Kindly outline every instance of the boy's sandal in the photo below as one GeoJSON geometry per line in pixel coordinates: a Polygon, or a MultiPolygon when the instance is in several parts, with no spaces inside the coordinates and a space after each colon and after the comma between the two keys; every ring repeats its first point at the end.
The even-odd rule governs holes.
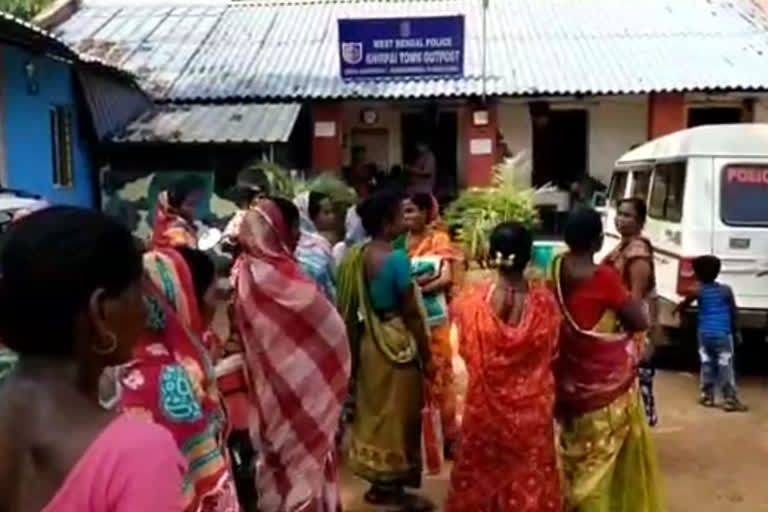
{"type": "Polygon", "coordinates": [[[746,405],[737,400],[730,399],[732,400],[726,400],[723,405],[723,410],[726,412],[746,412],[750,409],[746,405]]]}
{"type": "Polygon", "coordinates": [[[705,407],[709,407],[710,408],[715,407],[715,403],[713,397],[709,396],[701,396],[699,400],[699,404],[705,407]]]}

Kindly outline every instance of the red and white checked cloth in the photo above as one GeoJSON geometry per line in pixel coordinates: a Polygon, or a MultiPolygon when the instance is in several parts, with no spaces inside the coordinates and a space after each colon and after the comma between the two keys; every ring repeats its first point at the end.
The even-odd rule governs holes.
{"type": "Polygon", "coordinates": [[[288,232],[280,211],[273,202],[264,199],[255,211],[248,212],[243,221],[239,241],[245,250],[236,263],[236,279],[235,316],[242,337],[252,386],[250,400],[250,429],[257,455],[257,482],[260,512],[337,512],[340,505],[335,449],[335,437],[350,375],[350,354],[344,321],[313,281],[303,273],[287,248],[288,232]]]}

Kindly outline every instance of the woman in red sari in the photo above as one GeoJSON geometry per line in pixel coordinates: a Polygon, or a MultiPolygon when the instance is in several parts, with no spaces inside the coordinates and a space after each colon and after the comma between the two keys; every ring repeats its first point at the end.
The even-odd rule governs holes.
{"type": "Polygon", "coordinates": [[[570,252],[555,259],[553,269],[557,298],[564,317],[555,372],[557,383],[557,416],[560,423],[559,449],[564,483],[566,512],[659,512],[665,509],[661,497],[660,478],[653,444],[637,385],[638,352],[634,334],[648,329],[648,320],[643,303],[631,296],[614,268],[606,264],[594,264],[594,256],[604,243],[601,216],[593,209],[582,209],[571,214],[564,234],[570,252]]]}
{"type": "Polygon", "coordinates": [[[553,413],[555,394],[551,365],[556,349],[560,320],[557,304],[552,294],[542,281],[530,280],[523,276],[532,251],[532,235],[521,224],[505,223],[496,227],[490,239],[491,254],[495,255],[499,270],[497,280],[468,288],[453,301],[452,310],[460,338],[460,349],[468,367],[469,383],[458,457],[452,474],[450,491],[446,508],[447,512],[560,512],[562,508],[556,457],[553,413]]]}

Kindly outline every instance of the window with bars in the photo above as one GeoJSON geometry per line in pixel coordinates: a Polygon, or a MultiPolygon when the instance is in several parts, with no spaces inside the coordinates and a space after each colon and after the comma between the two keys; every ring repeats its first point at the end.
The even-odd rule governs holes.
{"type": "Polygon", "coordinates": [[[72,111],[70,107],[66,106],[51,106],[49,110],[49,121],[50,125],[53,175],[52,177],[54,186],[68,188],[73,186],[73,128],[72,111]]]}

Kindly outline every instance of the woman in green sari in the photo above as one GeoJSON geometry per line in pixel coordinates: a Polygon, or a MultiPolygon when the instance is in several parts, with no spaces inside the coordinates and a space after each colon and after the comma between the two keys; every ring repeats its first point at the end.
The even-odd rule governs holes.
{"type": "Polygon", "coordinates": [[[404,230],[401,198],[395,194],[380,191],[358,207],[363,226],[372,239],[368,243],[352,247],[341,263],[338,279],[338,305],[345,319],[353,352],[353,383],[354,411],[347,464],[355,474],[371,483],[371,488],[364,497],[369,504],[405,506],[412,510],[429,509],[430,505],[419,498],[406,494],[404,488],[419,488],[421,471],[420,450],[420,414],[423,403],[424,369],[428,355],[428,332],[411,273],[409,260],[404,250],[392,250],[392,240],[404,230]]]}

